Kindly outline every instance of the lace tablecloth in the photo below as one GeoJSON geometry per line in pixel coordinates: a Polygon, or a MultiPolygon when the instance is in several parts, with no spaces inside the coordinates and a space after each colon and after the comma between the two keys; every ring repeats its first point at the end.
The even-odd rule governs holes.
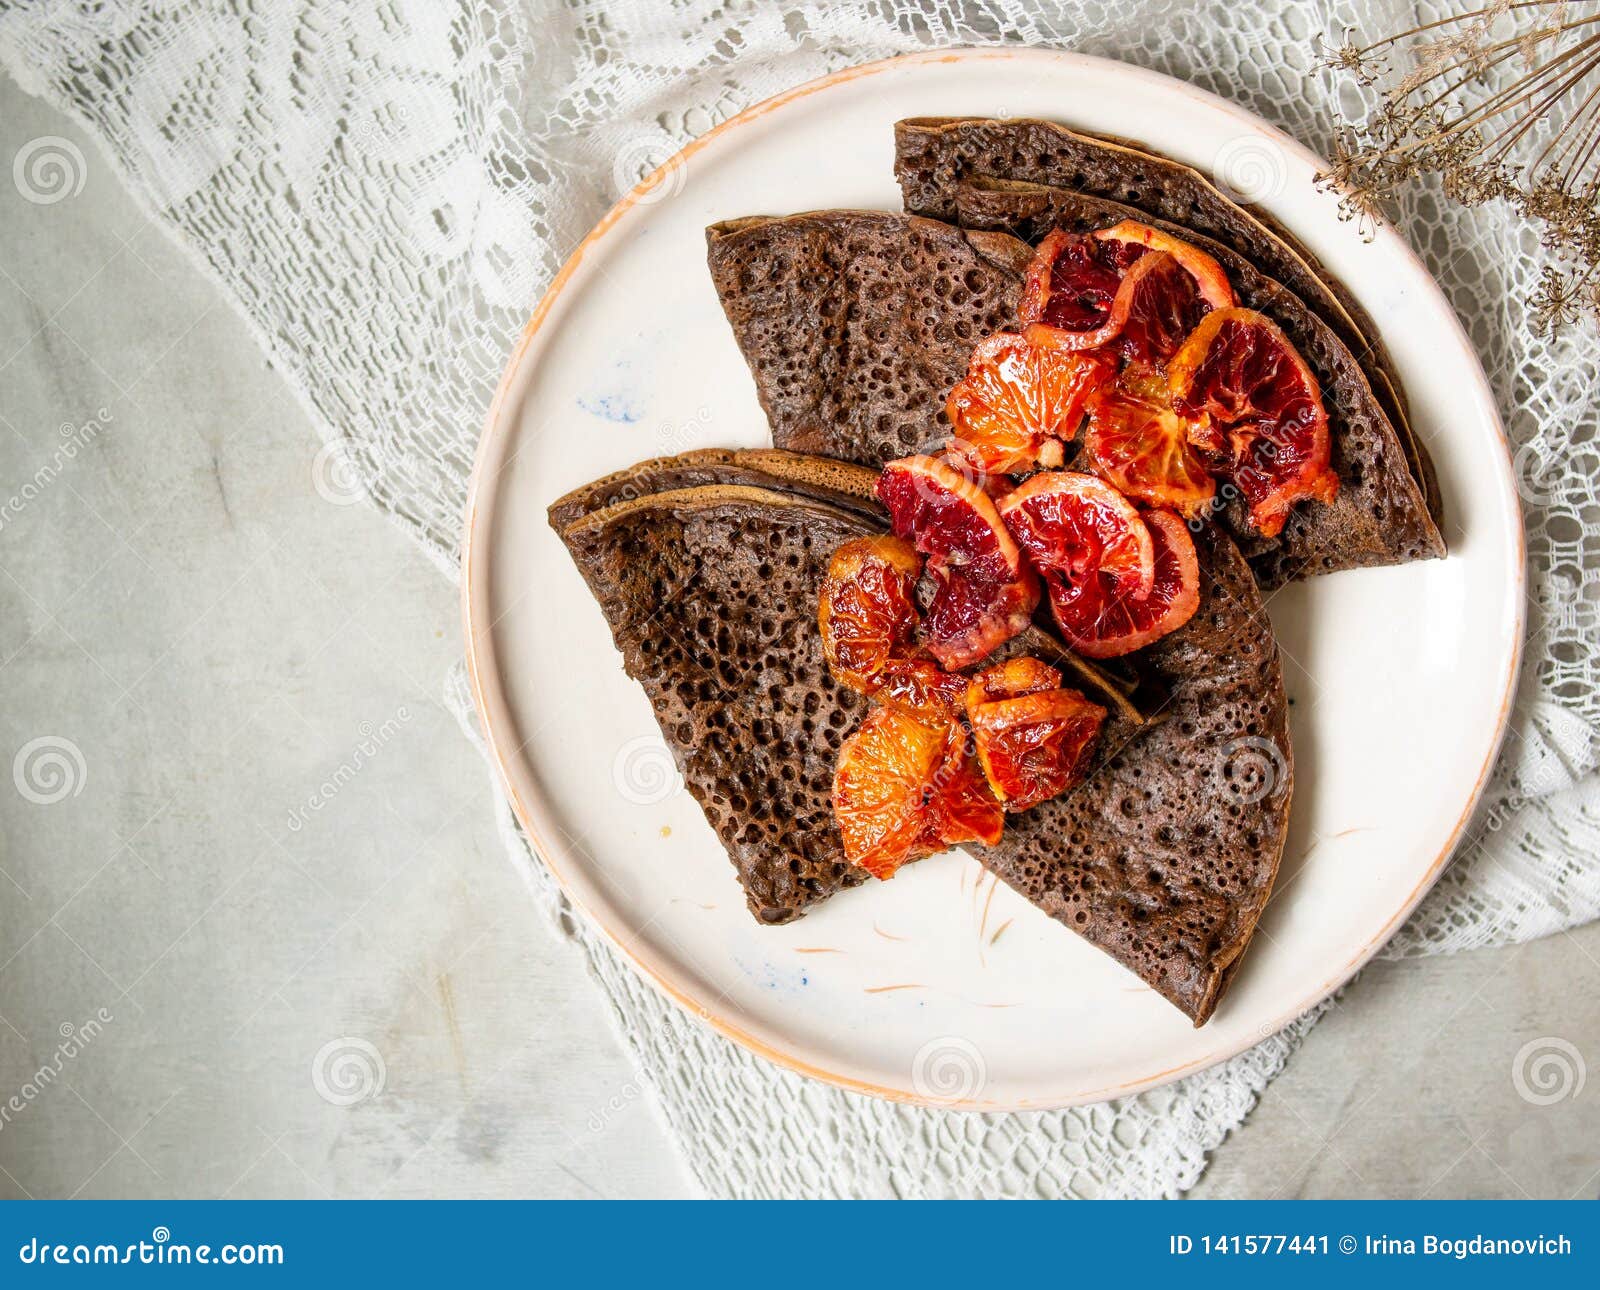
{"type": "MultiPolygon", "coordinates": [[[[359,484],[454,577],[464,495],[479,425],[513,338],[565,255],[616,197],[691,137],[774,92],[850,64],[929,46],[1021,42],[1112,56],[1170,73],[1242,103],[1325,153],[1338,91],[1316,68],[1311,35],[1352,25],[1376,35],[1438,15],[1435,3],[1333,5],[1274,0],[1251,6],[1178,0],[792,2],[760,0],[438,0],[118,3],[114,0],[0,4],[0,61],[26,88],[68,111],[97,137],[132,193],[215,276],[330,441],[324,466],[359,484]]],[[[1523,310],[1541,264],[1535,237],[1494,206],[1467,212],[1422,187],[1409,196],[1399,221],[1465,319],[1507,417],[1527,507],[1532,597],[1530,643],[1513,728],[1488,797],[1452,868],[1386,954],[1433,953],[1537,937],[1600,914],[1600,687],[1596,686],[1597,453],[1591,334],[1545,343],[1530,335],[1523,310]]],[[[1175,1195],[1190,1186],[1315,1020],[1307,1017],[1233,1061],[1158,1092],[1073,1111],[1019,1115],[949,1115],[890,1105],[809,1083],[757,1061],[667,1005],[573,918],[502,808],[506,845],[535,892],[584,954],[698,1184],[714,1195],[1175,1195]]],[[[74,183],[72,145],[44,138],[19,152],[11,176],[32,200],[51,201],[74,183]]],[[[472,711],[459,669],[448,687],[469,731],[472,711]]]]}

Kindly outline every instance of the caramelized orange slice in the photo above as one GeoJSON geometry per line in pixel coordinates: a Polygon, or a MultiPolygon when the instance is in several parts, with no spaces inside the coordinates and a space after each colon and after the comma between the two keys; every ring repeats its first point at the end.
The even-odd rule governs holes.
{"type": "Polygon", "coordinates": [[[1055,688],[987,702],[970,708],[970,720],[980,765],[995,794],[1008,812],[1022,812],[1077,785],[1086,776],[1107,712],[1077,691],[1055,688]]]}
{"type": "Polygon", "coordinates": [[[848,540],[834,552],[819,596],[818,619],[826,661],[836,678],[844,685],[871,695],[882,685],[882,673],[892,658],[909,650],[919,621],[914,596],[923,561],[909,542],[891,535],[848,540]]]}
{"type": "Polygon", "coordinates": [[[1060,466],[1064,459],[1063,441],[1071,441],[1079,430],[1087,397],[1115,374],[1115,364],[1108,356],[1066,352],[1034,345],[1020,335],[1003,332],[985,339],[973,352],[965,378],[954,387],[945,406],[953,429],[952,448],[963,455],[976,469],[991,474],[1017,473],[1040,466],[1060,466]]]}
{"type": "Polygon", "coordinates": [[[919,654],[891,659],[882,672],[880,688],[872,695],[876,700],[927,716],[947,716],[959,710],[964,698],[967,681],[965,675],[945,671],[931,658],[919,654]]]}
{"type": "Polygon", "coordinates": [[[1047,579],[1086,580],[1092,575],[1103,579],[1120,595],[1139,600],[1148,595],[1155,579],[1155,552],[1150,534],[1134,505],[1103,480],[1078,471],[1039,472],[1008,494],[1000,509],[1003,521],[1034,565],[1047,579]]]}
{"type": "Polygon", "coordinates": [[[904,864],[965,841],[981,841],[993,845],[1003,832],[1003,813],[969,750],[966,730],[956,721],[927,721],[896,707],[877,707],[841,748],[833,781],[832,804],[847,861],[881,879],[889,878],[904,864]]]}
{"type": "Polygon", "coordinates": [[[935,587],[922,619],[921,640],[942,667],[953,670],[976,663],[1027,626],[1040,595],[1038,579],[1024,562],[991,497],[977,483],[947,463],[928,456],[913,456],[886,464],[875,489],[888,510],[894,534],[912,541],[916,550],[927,557],[926,572],[935,587]]]}
{"type": "Polygon", "coordinates": [[[957,720],[947,726],[945,752],[927,797],[931,826],[941,849],[973,841],[993,846],[1001,839],[1004,827],[1004,813],[973,754],[972,741],[966,728],[957,720]]]}
{"type": "Polygon", "coordinates": [[[1213,257],[1186,241],[1145,224],[1131,220],[1124,220],[1109,228],[1097,231],[1091,235],[1099,241],[1120,243],[1126,256],[1134,245],[1171,255],[1195,282],[1199,294],[1209,309],[1231,308],[1237,301],[1224,269],[1213,257]]]}
{"type": "Polygon", "coordinates": [[[1122,494],[1146,505],[1173,509],[1187,516],[1200,516],[1215,496],[1216,481],[1191,442],[1191,421],[1172,410],[1166,379],[1152,368],[1138,362],[1128,366],[1116,381],[1095,392],[1088,402],[1090,421],[1083,452],[1076,464],[1106,480],[1122,494]]]}
{"type": "Polygon", "coordinates": [[[983,703],[1059,688],[1061,675],[1057,669],[1030,655],[1023,655],[985,669],[972,677],[965,690],[964,702],[968,711],[983,703]]]}
{"type": "Polygon", "coordinates": [[[1145,253],[1142,246],[1069,233],[1058,228],[1039,242],[1026,272],[1018,309],[1018,322],[1034,342],[1062,349],[1092,349],[1110,342],[1120,329],[1120,320],[1113,320],[1113,305],[1127,269],[1145,253]]]}
{"type": "Polygon", "coordinates": [[[1124,221],[1111,228],[1080,236],[1057,230],[1041,241],[1026,273],[1018,314],[1025,335],[1037,346],[1076,351],[1115,345],[1125,358],[1163,364],[1206,311],[1233,306],[1235,298],[1224,272],[1214,259],[1190,244],[1135,221],[1124,221]]]}
{"type": "Polygon", "coordinates": [[[1303,500],[1332,501],[1340,484],[1331,464],[1331,440],[1319,383],[1299,353],[1277,325],[1257,311],[1232,307],[1207,314],[1174,356],[1169,367],[1169,393],[1174,409],[1193,423],[1192,440],[1213,460],[1215,469],[1238,487],[1246,500],[1252,525],[1267,538],[1279,535],[1294,505],[1303,500]]]}
{"type": "Polygon", "coordinates": [[[1199,605],[1199,569],[1193,541],[1185,523],[1169,511],[1150,510],[1141,514],[1154,546],[1154,579],[1148,595],[1138,599],[1125,592],[1102,570],[1078,577],[1053,576],[1047,579],[1053,615],[1065,639],[1081,655],[1101,659],[1126,655],[1178,629],[1192,617],[1199,605]]]}

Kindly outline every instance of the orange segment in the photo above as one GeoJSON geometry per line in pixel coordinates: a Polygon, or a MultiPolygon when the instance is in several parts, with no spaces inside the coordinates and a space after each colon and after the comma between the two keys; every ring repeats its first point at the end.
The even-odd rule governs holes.
{"type": "Polygon", "coordinates": [[[946,673],[913,640],[920,620],[914,593],[923,562],[909,541],[889,535],[848,540],[835,551],[819,596],[818,621],[826,660],[833,675],[842,684],[887,703],[937,716],[947,715],[961,703],[966,678],[946,673]]]}
{"type": "Polygon", "coordinates": [[[1169,394],[1175,410],[1195,423],[1192,440],[1215,461],[1215,469],[1237,485],[1248,504],[1252,524],[1266,537],[1280,533],[1294,505],[1303,500],[1332,501],[1340,484],[1331,464],[1331,440],[1319,382],[1278,325],[1260,313],[1239,307],[1208,313],[1176,353],[1169,366],[1169,394]]]}
{"type": "Polygon", "coordinates": [[[1121,493],[1147,505],[1171,508],[1191,517],[1203,513],[1215,495],[1216,482],[1191,443],[1191,422],[1171,409],[1166,379],[1144,364],[1130,364],[1117,381],[1098,390],[1088,401],[1090,421],[1079,466],[1103,478],[1121,493]]]}
{"type": "Polygon", "coordinates": [[[847,860],[876,877],[887,880],[901,865],[967,841],[997,842],[1003,831],[1003,813],[972,757],[965,729],[955,721],[926,721],[895,707],[878,707],[840,748],[831,801],[847,860]]]}
{"type": "Polygon", "coordinates": [[[1035,474],[1007,496],[1000,509],[1004,521],[1035,567],[1048,578],[1104,578],[1121,595],[1140,600],[1149,594],[1155,575],[1155,553],[1151,536],[1135,507],[1109,484],[1094,476],[1078,472],[1058,471],[1035,474]]]}
{"type": "Polygon", "coordinates": [[[979,762],[988,781],[1008,812],[1020,812],[1070,789],[1085,777],[1107,712],[1075,690],[1052,689],[981,703],[969,711],[979,762]]]}
{"type": "Polygon", "coordinates": [[[942,667],[953,670],[973,664],[1028,626],[1040,595],[1037,577],[1026,566],[991,497],[976,482],[947,463],[929,456],[913,456],[886,464],[875,489],[888,510],[894,534],[912,541],[916,550],[927,557],[926,572],[935,586],[923,617],[921,635],[924,645],[942,667]]]}
{"type": "Polygon", "coordinates": [[[1017,316],[1027,338],[1037,346],[1072,351],[1095,349],[1115,343],[1125,357],[1164,363],[1199,318],[1209,310],[1231,307],[1236,301],[1223,269],[1214,259],[1187,242],[1135,221],[1126,221],[1084,236],[1055,230],[1039,243],[1025,277],[1017,316]]]}
{"type": "Polygon", "coordinates": [[[963,675],[944,671],[932,658],[911,656],[891,659],[881,674],[881,685],[872,696],[879,701],[927,716],[945,716],[957,710],[963,700],[967,682],[963,675]]]}
{"type": "Polygon", "coordinates": [[[818,619],[826,661],[836,678],[845,685],[870,695],[880,687],[884,668],[894,656],[909,649],[917,624],[915,589],[923,561],[909,542],[891,535],[848,540],[834,552],[819,598],[818,619]]]}
{"type": "Polygon", "coordinates": [[[1209,308],[1192,276],[1168,252],[1156,251],[1145,254],[1127,271],[1113,304],[1111,318],[1118,328],[1112,347],[1128,361],[1163,366],[1209,308]]]}
{"type": "Polygon", "coordinates": [[[860,729],[846,740],[839,753],[832,793],[833,808],[847,861],[879,878],[889,878],[903,864],[933,853],[935,846],[925,838],[924,790],[944,759],[947,730],[892,707],[874,708],[860,729]]]}
{"type": "Polygon", "coordinates": [[[1137,221],[1125,220],[1109,228],[1097,231],[1092,236],[1099,241],[1120,243],[1125,247],[1139,246],[1171,255],[1195,281],[1200,295],[1211,309],[1230,308],[1236,303],[1234,292],[1221,265],[1211,256],[1186,241],[1137,221]]]}
{"type": "Polygon", "coordinates": [[[944,756],[935,774],[928,800],[930,827],[940,849],[969,842],[993,845],[1001,839],[1004,827],[1004,812],[973,754],[972,742],[965,727],[957,720],[948,725],[944,756]]]}
{"type": "Polygon", "coordinates": [[[1057,688],[1060,684],[1061,674],[1057,669],[1032,656],[1023,655],[988,668],[973,676],[967,686],[964,701],[969,711],[981,704],[1057,688]]]}
{"type": "Polygon", "coordinates": [[[954,387],[945,405],[953,430],[952,447],[981,471],[993,474],[1015,473],[1039,466],[1059,466],[1064,459],[1063,443],[1077,436],[1087,397],[1115,373],[1114,363],[1106,356],[1066,352],[1034,345],[1018,334],[1001,332],[984,340],[973,352],[965,378],[954,387]]]}
{"type": "Polygon", "coordinates": [[[1115,336],[1117,328],[1111,318],[1112,306],[1126,270],[1145,248],[1116,242],[1105,242],[1057,229],[1040,241],[1026,272],[1018,309],[1018,322],[1036,343],[1047,343],[1063,349],[1090,349],[1106,343],[1115,336]]]}
{"type": "Polygon", "coordinates": [[[1154,510],[1141,513],[1154,546],[1154,578],[1149,594],[1137,599],[1123,592],[1107,574],[1098,571],[1079,577],[1050,576],[1048,583],[1053,615],[1065,639],[1079,654],[1098,659],[1117,657],[1143,647],[1181,627],[1193,616],[1199,605],[1199,568],[1193,541],[1184,522],[1170,512],[1154,510]]]}

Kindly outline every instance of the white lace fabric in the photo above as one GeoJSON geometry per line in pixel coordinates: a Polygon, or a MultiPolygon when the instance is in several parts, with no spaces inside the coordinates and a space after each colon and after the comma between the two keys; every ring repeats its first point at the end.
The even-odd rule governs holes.
{"type": "MultiPolygon", "coordinates": [[[[1339,91],[1314,68],[1314,31],[1385,33],[1446,12],[1435,3],[1312,4],[1275,0],[1256,6],[1189,0],[770,2],[751,0],[437,0],[119,3],[113,0],[0,3],[0,62],[25,88],[67,111],[93,133],[139,203],[205,265],[374,499],[453,577],[468,477],[481,420],[515,336],[562,259],[617,196],[689,138],[774,93],[843,66],[925,47],[1010,42],[1071,48],[1154,67],[1240,102],[1326,153],[1339,91]]],[[[1600,695],[1594,649],[1600,608],[1597,413],[1590,386],[1593,334],[1542,342],[1529,332],[1524,309],[1541,264],[1536,238],[1499,206],[1464,210],[1422,185],[1408,197],[1399,222],[1463,317],[1505,414],[1527,505],[1532,626],[1507,748],[1467,840],[1444,878],[1385,954],[1434,953],[1534,938],[1600,915],[1600,695]]],[[[669,1006],[570,912],[503,807],[507,848],[547,907],[582,949],[696,1182],[709,1194],[733,1196],[1156,1196],[1182,1193],[1314,1023],[1306,1017],[1238,1058],[1165,1089],[1088,1108],[1022,1115],[960,1115],[892,1105],[809,1082],[757,1060],[669,1006]]],[[[448,681],[452,704],[474,726],[460,670],[448,681]]]]}

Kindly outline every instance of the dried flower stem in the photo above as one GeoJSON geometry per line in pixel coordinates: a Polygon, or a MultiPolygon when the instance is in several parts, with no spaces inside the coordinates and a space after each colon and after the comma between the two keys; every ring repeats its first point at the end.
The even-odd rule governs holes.
{"type": "Polygon", "coordinates": [[[1543,244],[1566,268],[1547,267],[1532,305],[1535,325],[1547,333],[1584,314],[1600,319],[1600,29],[1600,0],[1579,7],[1575,0],[1500,0],[1359,45],[1348,31],[1337,45],[1317,39],[1324,67],[1352,76],[1359,85],[1382,93],[1371,118],[1357,125],[1343,124],[1336,133],[1333,164],[1318,178],[1319,186],[1339,192],[1341,217],[1356,220],[1369,237],[1387,201],[1403,184],[1426,174],[1439,176],[1447,195],[1470,206],[1501,199],[1541,227],[1543,244]],[[1388,62],[1404,55],[1410,67],[1394,76],[1388,62]]]}

